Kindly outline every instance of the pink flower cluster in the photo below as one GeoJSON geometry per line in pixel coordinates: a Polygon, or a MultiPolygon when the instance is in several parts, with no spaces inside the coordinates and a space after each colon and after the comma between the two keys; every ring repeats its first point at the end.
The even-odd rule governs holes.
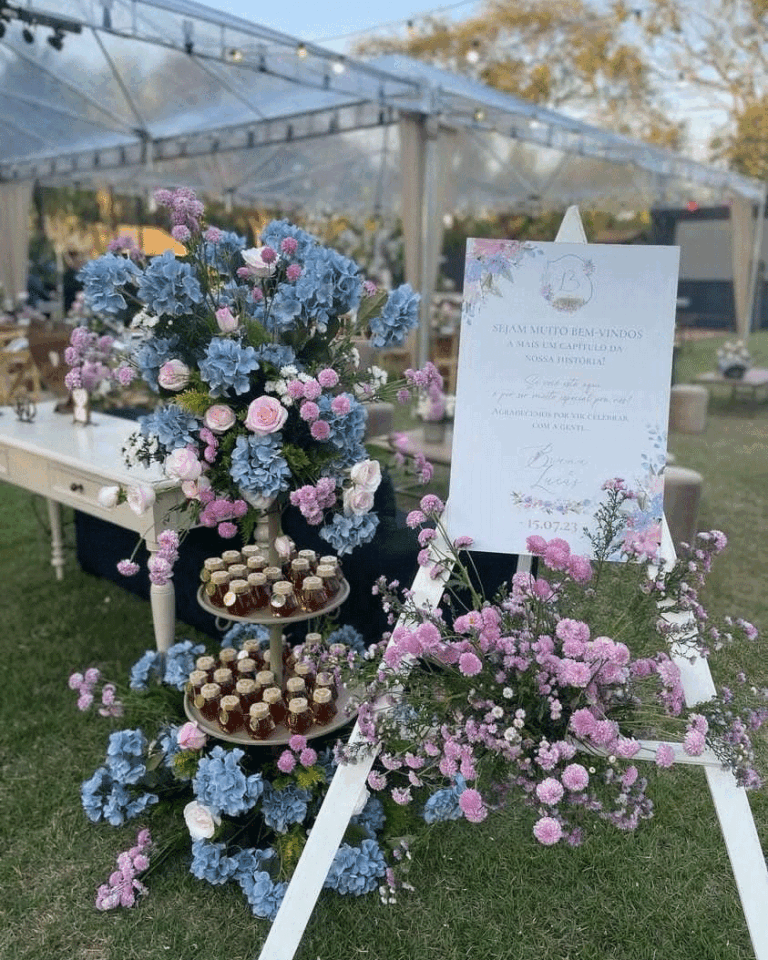
{"type": "Polygon", "coordinates": [[[105,911],[123,907],[133,907],[138,897],[148,893],[146,886],[138,880],[138,876],[146,871],[150,866],[149,855],[152,845],[149,829],[144,829],[138,832],[135,846],[119,854],[117,860],[118,869],[111,874],[107,883],[100,885],[97,891],[95,905],[98,910],[105,911]]]}
{"type": "MultiPolygon", "coordinates": [[[[96,700],[96,689],[101,680],[101,672],[96,668],[90,668],[83,674],[75,671],[69,678],[68,682],[69,688],[78,693],[77,708],[83,712],[89,710],[96,700]]],[[[104,683],[100,691],[101,701],[98,711],[101,716],[107,716],[118,717],[123,716],[124,710],[123,704],[116,696],[116,686],[111,683],[104,683]]]]}
{"type": "Polygon", "coordinates": [[[293,735],[288,742],[289,749],[282,752],[277,762],[278,769],[285,774],[290,774],[298,764],[306,768],[313,766],[317,761],[317,753],[313,748],[309,747],[306,737],[299,735],[293,735]]]}
{"type": "Polygon", "coordinates": [[[173,574],[173,567],[178,557],[179,538],[177,532],[170,530],[165,530],[158,535],[158,551],[150,555],[147,564],[151,583],[159,586],[166,585],[170,580],[173,574]]]}
{"type": "Polygon", "coordinates": [[[135,374],[131,367],[123,363],[113,367],[114,358],[113,353],[114,339],[109,335],[100,336],[79,325],[70,334],[70,344],[64,351],[65,362],[71,368],[65,376],[65,384],[69,390],[82,388],[90,392],[95,390],[103,381],[114,381],[123,386],[129,385],[135,374]]]}
{"type": "Polygon", "coordinates": [[[172,234],[177,241],[183,243],[189,241],[191,234],[200,232],[200,219],[205,208],[191,189],[182,187],[174,190],[160,189],[155,191],[154,196],[156,203],[169,209],[172,223],[172,234]],[[176,227],[185,228],[174,232],[176,227]]]}
{"type": "Polygon", "coordinates": [[[225,539],[230,539],[237,534],[237,526],[233,521],[241,518],[247,513],[248,505],[243,499],[231,500],[226,497],[217,497],[209,487],[198,492],[200,501],[204,505],[199,516],[199,521],[202,525],[210,528],[217,527],[218,534],[225,539]]]}
{"type": "Polygon", "coordinates": [[[323,522],[323,510],[332,508],[336,502],[336,481],[331,478],[320,478],[316,485],[305,485],[290,493],[290,501],[292,505],[298,508],[309,524],[317,525],[323,522]]]}

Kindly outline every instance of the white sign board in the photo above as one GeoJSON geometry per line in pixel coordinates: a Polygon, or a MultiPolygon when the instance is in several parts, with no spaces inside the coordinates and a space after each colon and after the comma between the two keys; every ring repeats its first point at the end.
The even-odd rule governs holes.
{"type": "Polygon", "coordinates": [[[528,535],[561,536],[579,553],[591,550],[582,529],[592,521],[604,480],[621,476],[632,489],[641,491],[628,536],[660,543],[679,251],[674,247],[595,245],[469,239],[467,248],[450,489],[450,534],[473,536],[475,550],[524,554],[528,535]]]}

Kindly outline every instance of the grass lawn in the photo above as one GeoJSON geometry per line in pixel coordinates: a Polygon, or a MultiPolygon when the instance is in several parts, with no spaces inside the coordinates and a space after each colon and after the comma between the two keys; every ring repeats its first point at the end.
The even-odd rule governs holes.
{"type": "MultiPolygon", "coordinates": [[[[71,555],[60,583],[50,569],[44,505],[18,489],[0,483],[0,575],[6,586],[0,597],[0,655],[6,663],[0,709],[0,960],[246,960],[257,957],[268,925],[253,918],[238,886],[213,887],[194,878],[181,861],[164,866],[150,881],[150,895],[135,908],[101,915],[93,906],[95,890],[111,873],[116,854],[133,843],[137,826],[90,825],[80,805],[79,786],[102,762],[111,721],[78,712],[66,679],[73,670],[97,665],[108,678],[125,684],[130,666],[154,642],[149,605],[112,584],[81,573],[71,555]]],[[[632,834],[621,834],[600,822],[581,849],[543,848],[533,840],[528,813],[511,808],[477,826],[453,822],[430,829],[412,873],[416,892],[395,906],[382,906],[374,896],[356,900],[323,893],[297,956],[302,960],[694,960],[748,960],[753,954],[724,846],[702,772],[686,767],[660,777],[649,769],[657,816],[632,834]]],[[[669,444],[678,464],[699,470],[705,477],[699,527],[723,529],[731,542],[711,577],[708,604],[713,610],[741,615],[768,630],[768,602],[763,564],[768,533],[768,404],[752,412],[740,405],[713,398],[704,435],[671,435],[669,444]]],[[[685,342],[678,359],[677,378],[681,382],[712,366],[718,339],[685,342]]],[[[732,655],[759,683],[767,683],[766,642],[762,639],[732,655]]],[[[751,794],[752,809],[764,843],[768,843],[768,804],[765,790],[751,794]]],[[[757,363],[768,366],[768,335],[758,334],[751,345],[757,363]]],[[[179,624],[179,638],[196,635],[179,624]]]]}

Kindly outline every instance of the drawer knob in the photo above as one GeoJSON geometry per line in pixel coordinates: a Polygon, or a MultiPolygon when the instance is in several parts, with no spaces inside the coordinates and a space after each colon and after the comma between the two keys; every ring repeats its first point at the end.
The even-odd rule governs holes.
{"type": "Polygon", "coordinates": [[[83,484],[75,482],[70,483],[70,491],[74,493],[75,491],[80,493],[84,492],[84,488],[83,484]]]}

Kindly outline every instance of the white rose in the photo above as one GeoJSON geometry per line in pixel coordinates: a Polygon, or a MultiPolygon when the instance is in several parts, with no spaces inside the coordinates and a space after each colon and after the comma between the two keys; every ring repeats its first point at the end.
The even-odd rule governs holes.
{"type": "Polygon", "coordinates": [[[211,810],[197,801],[192,800],[185,807],[183,813],[192,840],[209,839],[213,836],[217,826],[221,823],[221,819],[213,814],[211,810]]]}
{"type": "Polygon", "coordinates": [[[182,481],[196,481],[202,473],[202,465],[193,451],[181,446],[171,452],[165,460],[164,467],[166,476],[173,480],[182,481]]]}
{"type": "Polygon", "coordinates": [[[206,410],[203,418],[205,426],[215,434],[224,433],[234,425],[236,421],[236,416],[232,408],[225,404],[215,404],[206,410]]]}
{"type": "Polygon", "coordinates": [[[249,269],[254,276],[263,278],[272,276],[276,269],[276,262],[265,263],[262,257],[262,248],[251,248],[241,252],[242,258],[249,269]]]}
{"type": "Polygon", "coordinates": [[[372,508],[374,501],[374,496],[372,492],[359,487],[352,487],[345,490],[343,496],[343,507],[345,515],[349,516],[352,515],[359,516],[368,513],[372,508]]]}
{"type": "Polygon", "coordinates": [[[350,472],[350,476],[353,483],[357,488],[373,493],[379,487],[381,480],[381,467],[379,461],[368,459],[359,462],[352,467],[350,472]]]}
{"type": "Polygon", "coordinates": [[[172,359],[165,362],[160,368],[158,375],[158,384],[163,388],[167,390],[176,391],[182,390],[189,383],[190,377],[190,369],[184,362],[178,359],[172,359]]]}
{"type": "Polygon", "coordinates": [[[120,486],[106,486],[101,488],[98,494],[98,499],[99,505],[106,509],[114,508],[117,505],[120,492],[120,486]]]}
{"type": "Polygon", "coordinates": [[[138,515],[145,513],[154,503],[156,498],[154,490],[150,487],[141,485],[137,485],[128,488],[126,495],[127,502],[131,510],[138,515]]]}

